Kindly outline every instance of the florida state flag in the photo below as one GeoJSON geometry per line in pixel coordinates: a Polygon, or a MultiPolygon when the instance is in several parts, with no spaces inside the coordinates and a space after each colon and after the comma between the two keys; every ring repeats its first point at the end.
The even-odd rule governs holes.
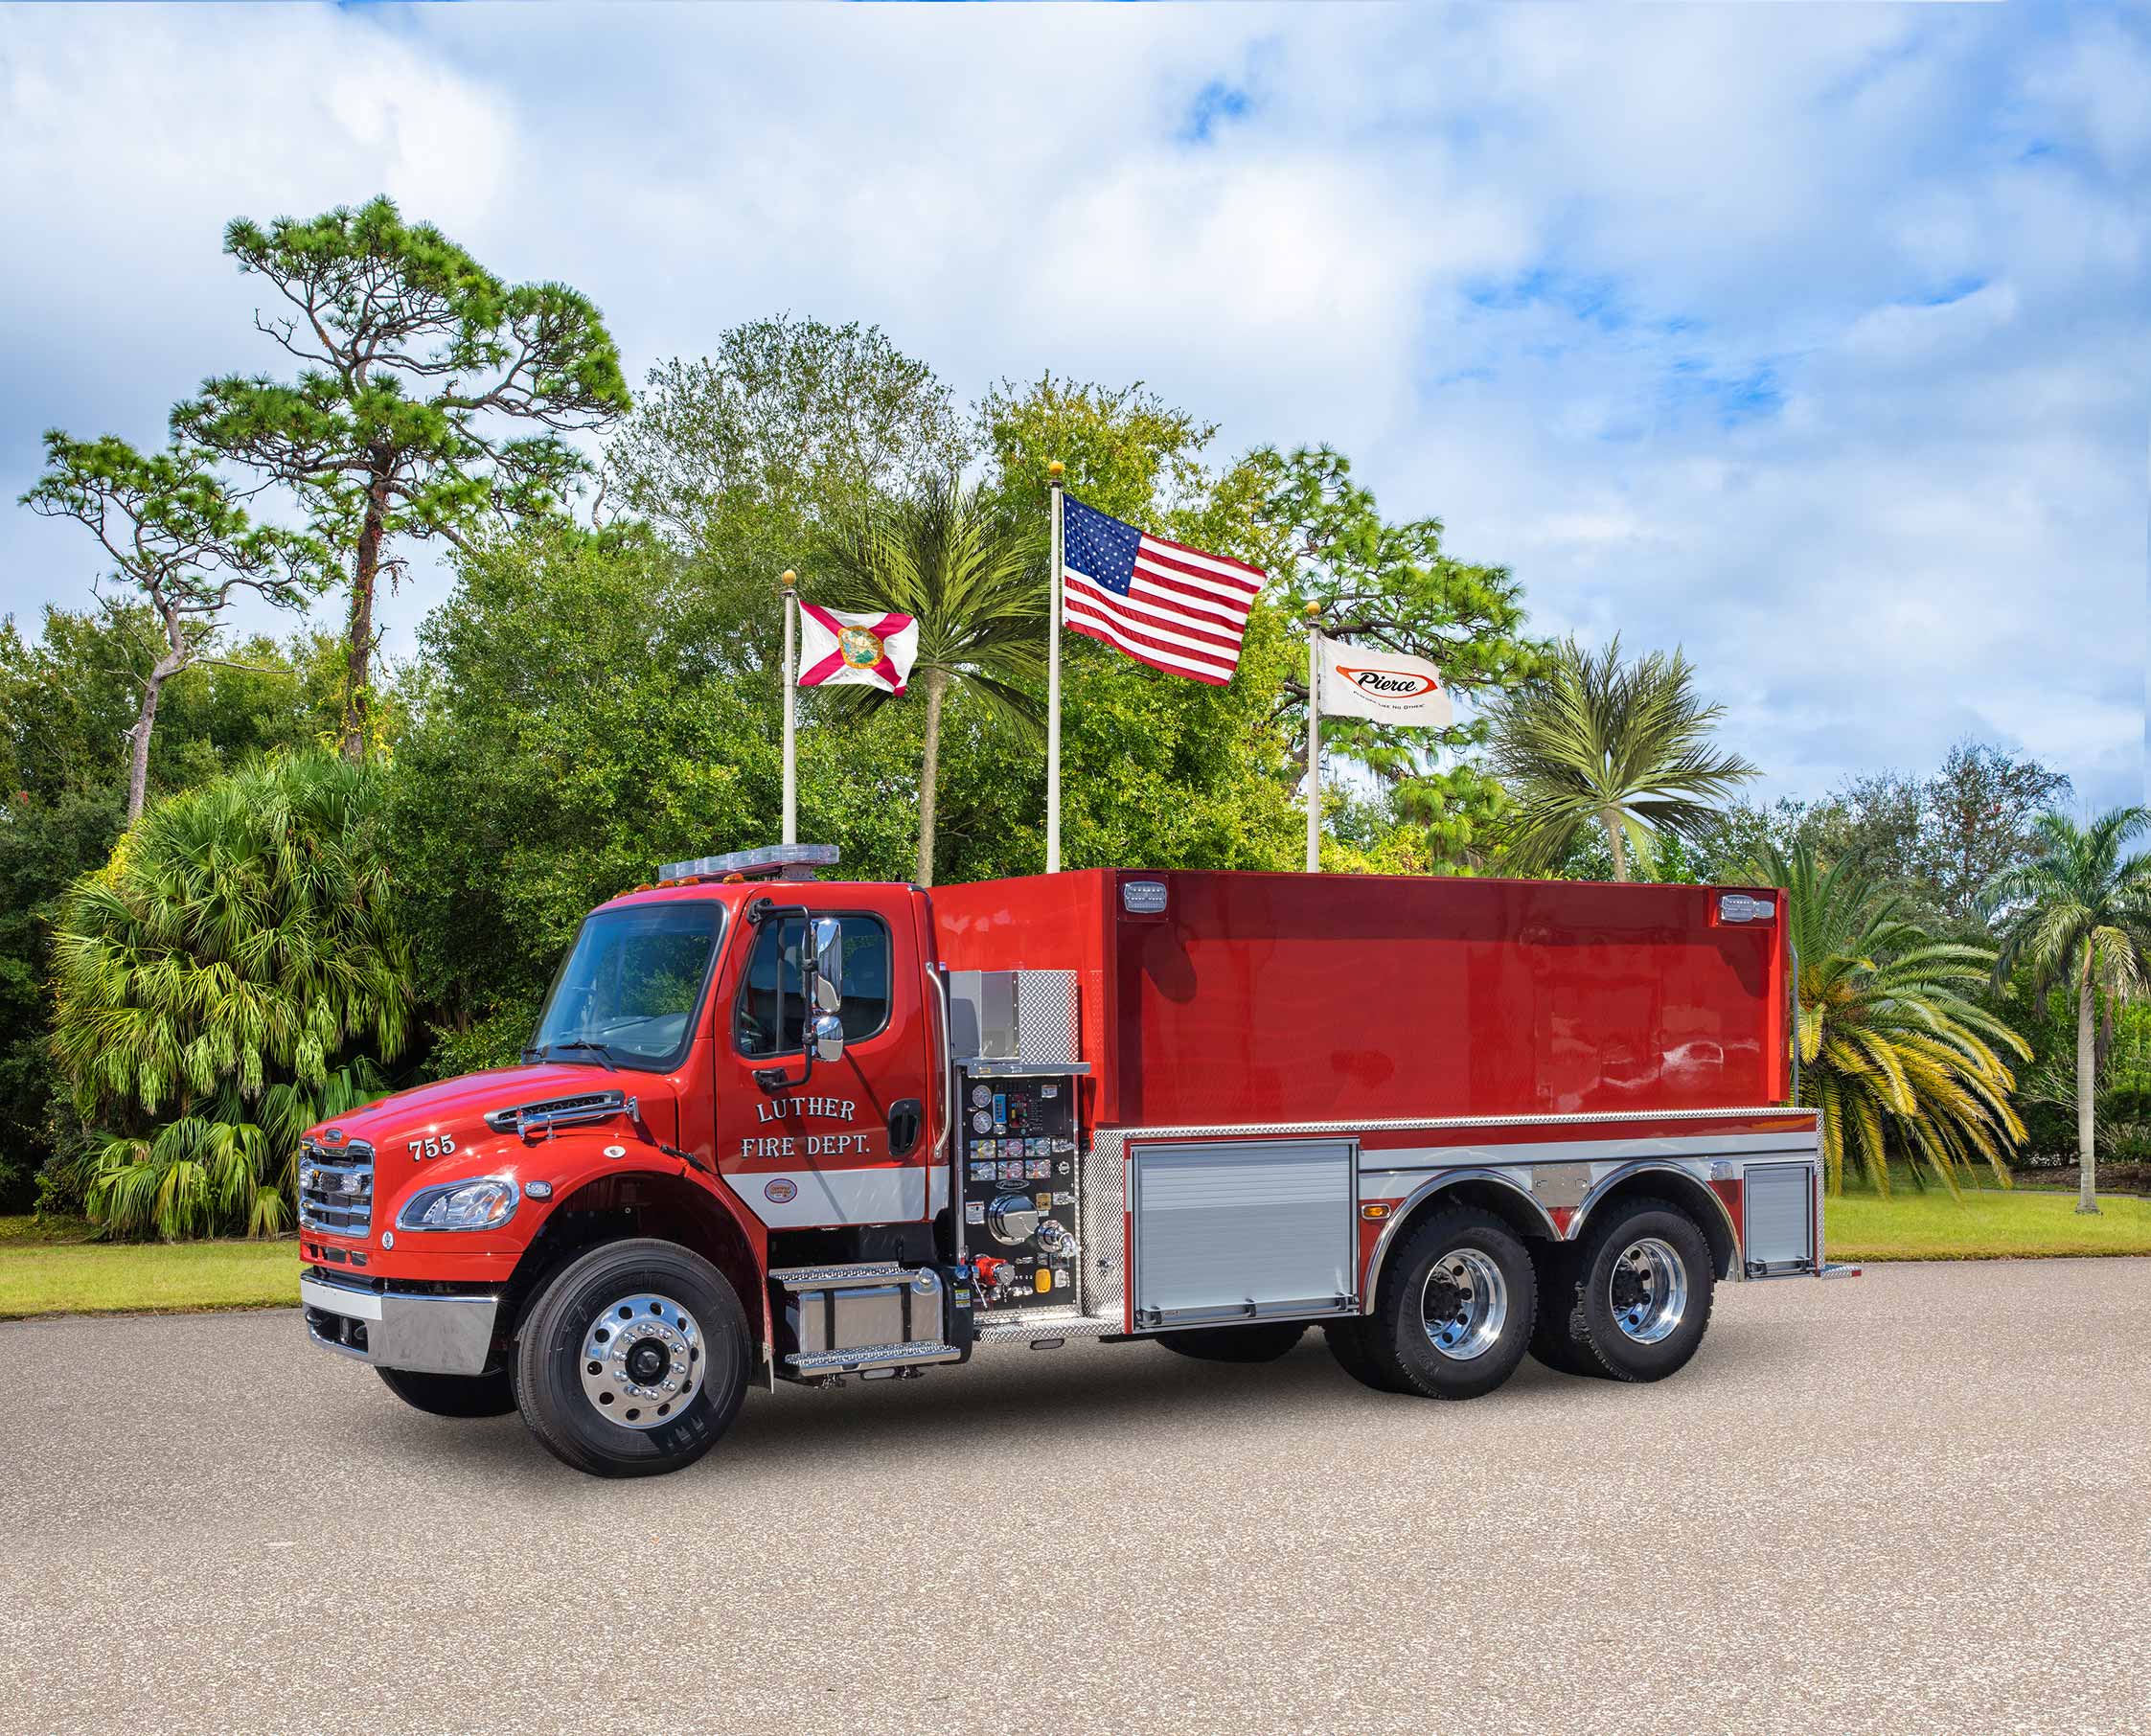
{"type": "Polygon", "coordinates": [[[834,610],[800,602],[801,638],[797,684],[802,687],[842,684],[873,685],[901,696],[918,651],[918,626],[914,617],[899,613],[878,614],[834,610]]]}

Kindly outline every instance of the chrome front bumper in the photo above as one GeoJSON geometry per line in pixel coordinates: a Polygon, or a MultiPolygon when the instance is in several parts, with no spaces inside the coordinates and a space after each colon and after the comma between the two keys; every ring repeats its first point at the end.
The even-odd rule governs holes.
{"type": "Polygon", "coordinates": [[[317,1345],[375,1365],[417,1372],[472,1375],[486,1373],[491,1359],[499,1297],[497,1293],[446,1294],[363,1290],[304,1277],[299,1285],[302,1313],[309,1336],[317,1345]]]}

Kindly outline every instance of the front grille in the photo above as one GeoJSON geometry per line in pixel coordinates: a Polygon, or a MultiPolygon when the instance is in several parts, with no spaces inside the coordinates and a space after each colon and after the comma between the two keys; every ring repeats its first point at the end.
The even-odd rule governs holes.
{"type": "Polygon", "coordinates": [[[343,1150],[333,1152],[309,1142],[302,1147],[299,1161],[299,1220],[302,1229],[332,1235],[364,1238],[370,1233],[374,1176],[374,1154],[371,1147],[357,1142],[343,1150]]]}

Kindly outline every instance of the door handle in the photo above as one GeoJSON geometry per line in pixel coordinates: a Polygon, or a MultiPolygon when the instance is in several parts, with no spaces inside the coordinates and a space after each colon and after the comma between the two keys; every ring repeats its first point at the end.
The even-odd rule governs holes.
{"type": "Polygon", "coordinates": [[[891,1155],[900,1157],[906,1155],[917,1145],[923,1127],[923,1104],[918,1099],[905,1099],[895,1104],[889,1111],[887,1125],[891,1155]]]}

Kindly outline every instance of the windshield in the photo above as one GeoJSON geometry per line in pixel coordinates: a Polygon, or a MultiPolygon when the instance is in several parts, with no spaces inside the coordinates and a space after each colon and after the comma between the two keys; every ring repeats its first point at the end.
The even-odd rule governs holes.
{"type": "Polygon", "coordinates": [[[680,1060],[692,1037],[694,1017],[721,930],[723,907],[713,902],[679,902],[598,912],[585,921],[549,993],[526,1059],[553,1060],[666,1071],[680,1060]]]}

